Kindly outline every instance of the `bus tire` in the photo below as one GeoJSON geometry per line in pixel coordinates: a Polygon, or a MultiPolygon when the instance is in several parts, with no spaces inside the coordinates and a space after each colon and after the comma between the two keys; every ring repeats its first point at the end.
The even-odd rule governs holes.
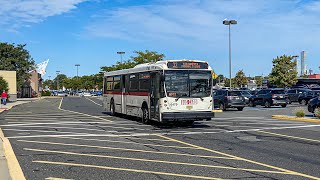
{"type": "Polygon", "coordinates": [[[110,104],[110,114],[111,116],[115,116],[115,106],[113,101],[111,101],[110,104]]]}
{"type": "Polygon", "coordinates": [[[146,124],[150,123],[149,117],[149,113],[147,108],[145,107],[143,107],[142,110],[142,115],[141,120],[142,118],[142,123],[146,124]]]}

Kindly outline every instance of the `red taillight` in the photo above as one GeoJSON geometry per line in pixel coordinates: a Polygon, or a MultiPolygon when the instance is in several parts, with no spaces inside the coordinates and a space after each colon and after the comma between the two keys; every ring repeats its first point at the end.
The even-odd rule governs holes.
{"type": "Polygon", "coordinates": [[[231,99],[231,96],[225,96],[226,99],[231,99]]]}

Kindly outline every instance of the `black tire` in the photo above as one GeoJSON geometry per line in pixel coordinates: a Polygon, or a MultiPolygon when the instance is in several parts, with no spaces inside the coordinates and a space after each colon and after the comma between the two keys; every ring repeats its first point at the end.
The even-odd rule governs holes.
{"type": "Polygon", "coordinates": [[[292,102],[289,98],[289,104],[292,104],[292,102]]]}
{"type": "Polygon", "coordinates": [[[287,105],[286,104],[282,104],[281,107],[285,108],[287,105]]]}
{"type": "Polygon", "coordinates": [[[250,100],[249,103],[250,108],[251,107],[255,107],[255,106],[254,102],[250,100]]]}
{"type": "Polygon", "coordinates": [[[266,108],[270,108],[271,106],[270,102],[269,101],[265,101],[264,105],[266,108]]]}
{"type": "Polygon", "coordinates": [[[141,120],[142,118],[142,123],[146,124],[150,123],[149,114],[148,109],[144,107],[142,109],[142,115],[141,120]]]}
{"type": "Polygon", "coordinates": [[[239,111],[243,111],[244,108],[242,107],[238,107],[237,110],[239,111]]]}
{"type": "Polygon", "coordinates": [[[225,111],[226,109],[225,105],[222,103],[219,104],[219,109],[225,111]]]}
{"type": "Polygon", "coordinates": [[[110,114],[111,116],[115,116],[115,105],[113,101],[111,101],[110,106],[110,114]]]}

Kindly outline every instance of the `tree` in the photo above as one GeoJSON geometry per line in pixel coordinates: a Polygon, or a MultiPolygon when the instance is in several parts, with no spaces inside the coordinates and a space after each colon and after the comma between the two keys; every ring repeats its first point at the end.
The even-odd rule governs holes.
{"type": "Polygon", "coordinates": [[[54,82],[53,80],[46,80],[44,81],[43,82],[43,86],[44,88],[47,87],[50,89],[55,89],[56,85],[55,87],[54,82]]]}
{"type": "Polygon", "coordinates": [[[155,51],[151,51],[145,50],[145,52],[139,51],[135,51],[133,52],[137,54],[137,56],[131,56],[131,59],[123,62],[122,63],[118,61],[117,61],[115,65],[109,66],[105,66],[101,67],[101,70],[104,71],[108,72],[117,70],[133,68],[135,66],[139,64],[154,62],[156,62],[162,60],[166,56],[163,54],[159,54],[155,51]]]}
{"type": "Polygon", "coordinates": [[[269,76],[269,81],[272,85],[283,88],[286,87],[290,87],[296,84],[297,82],[297,71],[295,70],[296,62],[292,61],[293,57],[291,56],[282,55],[282,56],[276,58],[272,60],[273,66],[272,71],[269,76]]]}
{"type": "Polygon", "coordinates": [[[35,64],[29,53],[25,48],[26,44],[22,45],[21,44],[15,45],[16,44],[1,43],[0,41],[0,69],[3,70],[12,71],[16,71],[17,77],[17,88],[21,88],[21,87],[24,83],[26,79],[29,79],[30,75],[29,71],[34,69],[35,64]]]}
{"type": "Polygon", "coordinates": [[[225,81],[225,77],[221,74],[219,74],[217,78],[218,82],[220,83],[225,81]]]}
{"type": "Polygon", "coordinates": [[[7,93],[9,89],[8,85],[8,82],[2,77],[0,75],[0,88],[1,94],[4,89],[6,91],[7,93]]]}
{"type": "Polygon", "coordinates": [[[262,76],[257,76],[255,77],[256,83],[256,84],[259,88],[260,87],[262,86],[262,82],[263,78],[262,76]]]}
{"type": "Polygon", "coordinates": [[[247,77],[246,77],[244,72],[242,71],[244,70],[239,70],[236,74],[235,79],[234,77],[235,84],[239,87],[243,87],[243,86],[248,84],[248,82],[247,77]]]}
{"type": "Polygon", "coordinates": [[[62,88],[65,84],[64,83],[64,79],[67,79],[67,76],[64,74],[60,74],[55,77],[57,78],[54,78],[53,83],[54,81],[55,89],[57,89],[57,90],[62,88]]]}

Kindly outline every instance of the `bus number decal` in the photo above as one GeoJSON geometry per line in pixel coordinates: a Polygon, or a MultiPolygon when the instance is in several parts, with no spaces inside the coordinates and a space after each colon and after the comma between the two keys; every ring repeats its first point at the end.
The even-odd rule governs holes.
{"type": "Polygon", "coordinates": [[[198,100],[196,99],[192,99],[190,100],[181,100],[181,105],[194,105],[198,104],[198,100]]]}

